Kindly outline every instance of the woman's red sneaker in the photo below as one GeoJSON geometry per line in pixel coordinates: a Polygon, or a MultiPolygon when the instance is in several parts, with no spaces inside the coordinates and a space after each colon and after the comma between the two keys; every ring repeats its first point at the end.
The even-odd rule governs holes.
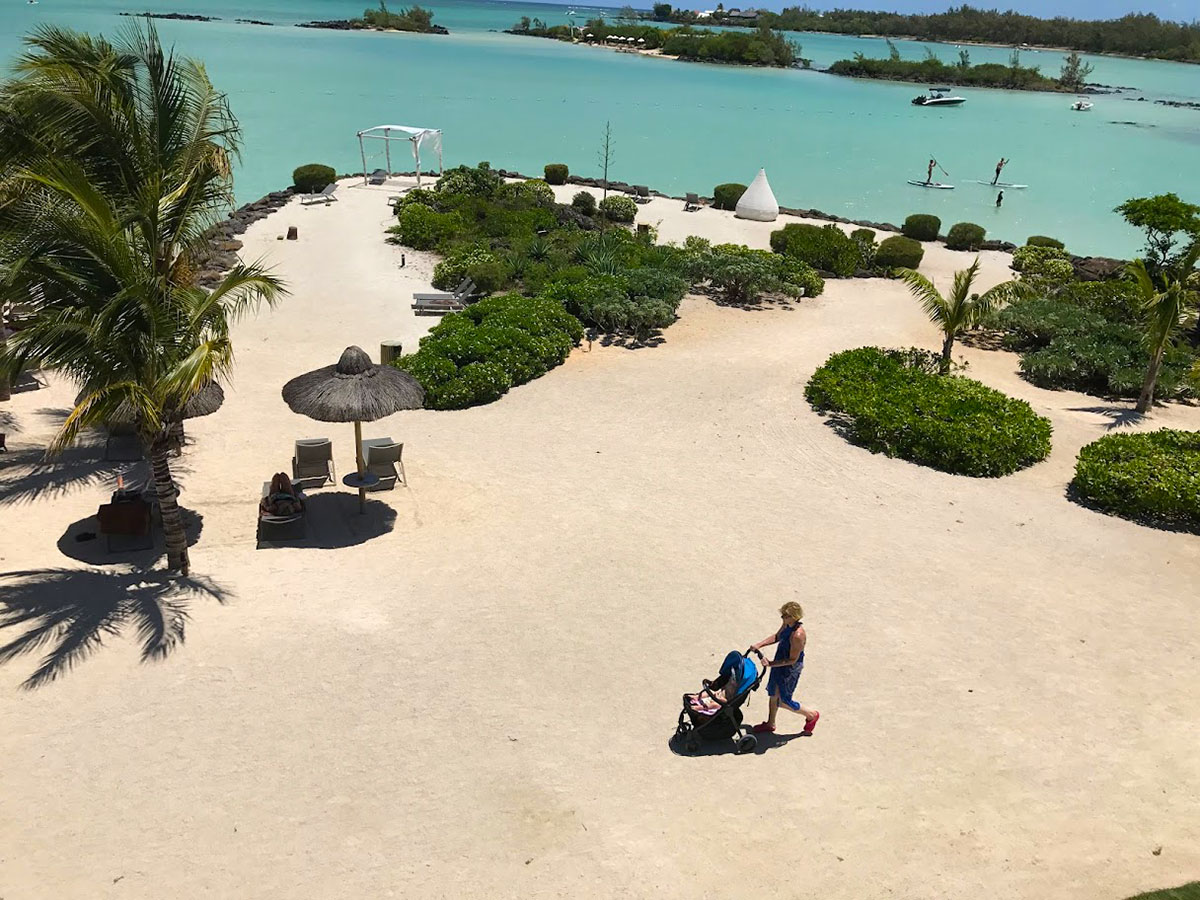
{"type": "Polygon", "coordinates": [[[820,713],[816,711],[811,718],[806,718],[804,727],[802,734],[806,736],[810,736],[817,724],[820,717],[820,713]]]}
{"type": "Polygon", "coordinates": [[[766,722],[762,722],[752,728],[753,733],[773,733],[777,729],[772,725],[766,722]]]}

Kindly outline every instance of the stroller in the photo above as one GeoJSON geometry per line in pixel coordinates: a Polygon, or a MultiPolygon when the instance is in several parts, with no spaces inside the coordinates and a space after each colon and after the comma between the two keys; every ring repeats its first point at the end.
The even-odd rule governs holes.
{"type": "Polygon", "coordinates": [[[742,708],[752,692],[758,688],[767,669],[762,654],[752,647],[743,654],[730,652],[718,678],[712,681],[704,680],[701,696],[705,695],[719,706],[713,714],[706,714],[694,709],[687,694],[683,695],[683,706],[673,740],[689,755],[699,751],[700,741],[735,739],[735,752],[740,754],[754,751],[757,746],[757,737],[743,728],[742,708]],[[713,692],[724,689],[731,678],[736,679],[736,693],[732,700],[724,701],[713,692]],[[760,665],[756,665],[750,657],[751,652],[758,656],[760,665]]]}

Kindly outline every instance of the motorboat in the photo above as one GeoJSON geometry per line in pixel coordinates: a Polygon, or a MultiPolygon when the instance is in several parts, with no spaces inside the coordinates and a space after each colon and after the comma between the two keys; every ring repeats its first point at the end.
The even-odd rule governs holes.
{"type": "Polygon", "coordinates": [[[1092,109],[1094,105],[1092,102],[1080,98],[1071,105],[1070,109],[1073,111],[1088,111],[1092,109]]]}
{"type": "Polygon", "coordinates": [[[919,95],[912,100],[912,105],[923,106],[958,106],[965,102],[966,98],[950,94],[951,88],[935,88],[929,88],[928,94],[919,95]]]}

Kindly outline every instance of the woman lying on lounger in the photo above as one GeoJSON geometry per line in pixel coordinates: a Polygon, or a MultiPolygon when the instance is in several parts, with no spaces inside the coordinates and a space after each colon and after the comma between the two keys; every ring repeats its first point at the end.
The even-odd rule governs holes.
{"type": "Polygon", "coordinates": [[[264,515],[280,517],[296,515],[304,512],[304,498],[302,493],[295,488],[290,479],[285,473],[277,473],[272,478],[268,494],[260,501],[260,512],[264,515]]]}

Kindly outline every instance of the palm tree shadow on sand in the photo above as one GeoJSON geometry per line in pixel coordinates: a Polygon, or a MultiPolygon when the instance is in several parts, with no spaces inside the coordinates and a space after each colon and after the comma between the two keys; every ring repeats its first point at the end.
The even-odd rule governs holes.
{"type": "Polygon", "coordinates": [[[21,684],[27,690],[42,687],[63,675],[101,647],[105,640],[133,629],[141,646],[142,662],[163,660],[184,641],[189,605],[195,599],[212,599],[224,604],[228,593],[217,583],[205,577],[172,577],[162,571],[102,571],[69,569],[40,569],[0,573],[0,632],[11,628],[18,635],[0,646],[0,665],[26,654],[45,651],[37,669],[21,684]]]}

